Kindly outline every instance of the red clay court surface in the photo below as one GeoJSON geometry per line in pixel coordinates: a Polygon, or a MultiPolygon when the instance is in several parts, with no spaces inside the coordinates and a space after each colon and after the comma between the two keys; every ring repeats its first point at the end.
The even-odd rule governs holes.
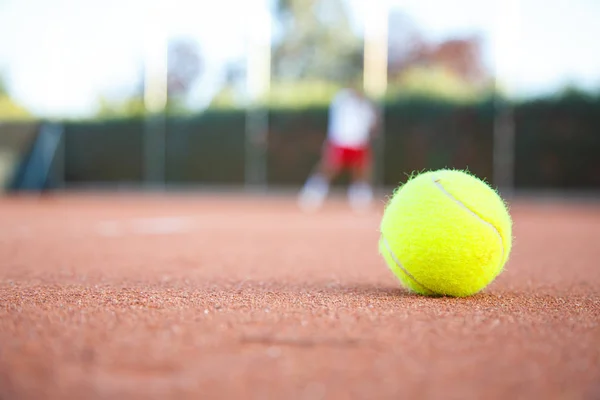
{"type": "Polygon", "coordinates": [[[40,200],[0,198],[0,399],[12,399],[468,399],[600,399],[600,204],[513,202],[516,242],[507,270],[482,293],[467,299],[426,298],[404,292],[376,252],[381,208],[370,215],[353,215],[344,202],[331,201],[322,212],[307,216],[298,212],[292,198],[108,195],[97,197],[68,195],[40,200]]]}

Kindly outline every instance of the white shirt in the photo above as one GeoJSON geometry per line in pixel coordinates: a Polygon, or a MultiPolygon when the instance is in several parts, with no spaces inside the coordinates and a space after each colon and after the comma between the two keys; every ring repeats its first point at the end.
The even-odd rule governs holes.
{"type": "Polygon", "coordinates": [[[339,146],[355,148],[361,148],[368,144],[370,131],[375,121],[376,116],[375,111],[370,103],[366,100],[355,95],[349,90],[342,90],[333,100],[329,112],[328,137],[329,141],[339,146]]]}

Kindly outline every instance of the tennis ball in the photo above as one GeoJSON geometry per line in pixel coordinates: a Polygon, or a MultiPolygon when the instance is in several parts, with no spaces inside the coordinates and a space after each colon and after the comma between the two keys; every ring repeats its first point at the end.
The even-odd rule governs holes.
{"type": "Polygon", "coordinates": [[[379,251],[388,266],[406,288],[421,295],[464,297],[477,293],[491,283],[502,271],[509,257],[512,246],[512,221],[506,205],[498,193],[481,180],[467,172],[457,170],[444,169],[418,174],[396,189],[385,207],[380,227],[379,251]]]}

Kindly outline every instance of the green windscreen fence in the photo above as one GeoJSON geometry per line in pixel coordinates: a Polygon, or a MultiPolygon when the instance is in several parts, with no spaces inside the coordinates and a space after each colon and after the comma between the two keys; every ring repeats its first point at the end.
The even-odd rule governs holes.
{"type": "Polygon", "coordinates": [[[112,121],[67,123],[64,130],[65,140],[65,179],[67,183],[123,183],[140,182],[143,178],[143,151],[144,119],[138,118],[112,121]]]}
{"type": "Polygon", "coordinates": [[[516,170],[515,183],[518,188],[544,189],[549,188],[578,189],[600,189],[600,100],[587,97],[571,97],[559,101],[544,100],[524,104],[516,108],[515,123],[517,129],[516,140],[515,166],[516,170]]]}
{"type": "MultiPolygon", "coordinates": [[[[412,99],[385,105],[384,117],[383,184],[393,186],[405,181],[410,172],[444,167],[467,169],[493,183],[493,154],[495,111],[492,100],[469,105],[437,101],[412,99]]],[[[565,98],[517,104],[514,109],[515,122],[514,179],[517,189],[541,188],[564,189],[600,189],[600,99],[592,97],[565,98]]],[[[248,148],[246,110],[216,111],[210,110],[198,115],[184,116],[168,116],[164,124],[164,143],[153,151],[162,152],[164,175],[167,184],[243,184],[251,157],[247,157],[248,148]]],[[[143,118],[109,121],[90,121],[64,124],[65,146],[65,177],[67,182],[143,182],[147,150],[144,138],[146,126],[143,118]]],[[[263,162],[266,166],[266,183],[273,186],[302,184],[318,160],[327,131],[328,111],[326,107],[295,110],[268,110],[268,124],[263,162]]]]}
{"type": "Polygon", "coordinates": [[[21,164],[27,157],[30,152],[37,137],[38,131],[40,124],[35,122],[0,122],[0,184],[3,191],[10,190],[12,186],[21,164]]]}
{"type": "Polygon", "coordinates": [[[165,144],[166,150],[165,169],[166,183],[179,185],[186,184],[243,184],[245,176],[245,114],[241,112],[219,112],[207,113],[197,116],[167,118],[166,126],[165,144]]]}

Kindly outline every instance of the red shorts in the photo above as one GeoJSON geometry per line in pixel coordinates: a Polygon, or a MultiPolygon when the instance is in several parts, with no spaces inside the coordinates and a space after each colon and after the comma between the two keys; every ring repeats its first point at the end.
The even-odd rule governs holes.
{"type": "Polygon", "coordinates": [[[325,144],[325,158],[327,166],[334,169],[347,168],[362,168],[366,167],[370,159],[370,149],[367,147],[355,148],[340,146],[330,142],[325,144]]]}

